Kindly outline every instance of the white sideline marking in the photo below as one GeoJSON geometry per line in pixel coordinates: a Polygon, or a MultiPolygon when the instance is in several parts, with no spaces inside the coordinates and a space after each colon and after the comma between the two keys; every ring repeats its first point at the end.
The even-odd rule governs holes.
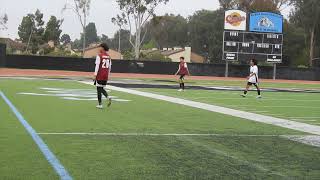
{"type": "Polygon", "coordinates": [[[268,111],[256,111],[254,110],[255,113],[271,113],[268,111]]]}
{"type": "Polygon", "coordinates": [[[47,133],[43,132],[44,133],[37,133],[40,135],[76,135],[95,136],[207,136],[226,137],[292,137],[302,137],[307,135],[267,135],[269,134],[263,135],[257,135],[251,134],[253,135],[247,134],[204,134],[196,134],[190,133],[186,134],[172,133],[167,133],[163,134],[159,133],[87,133],[81,132],[77,133],[75,132],[67,133],[69,132],[55,133],[56,132],[51,133],[47,133]]]}
{"type": "MultiPolygon", "coordinates": [[[[296,108],[311,109],[320,109],[320,107],[308,106],[260,106],[258,107],[271,108],[296,108]]],[[[242,105],[240,106],[247,107],[256,107],[253,105],[242,105]]]]}
{"type": "MultiPolygon", "coordinates": [[[[305,109],[303,108],[308,109],[320,109],[320,107],[308,106],[260,106],[258,107],[269,108],[301,108],[305,109]]],[[[240,106],[242,107],[240,108],[249,108],[251,109],[257,106],[253,105],[233,105],[226,104],[228,105],[224,105],[232,108],[236,107],[237,109],[240,106]]],[[[217,104],[219,104],[218,102],[217,104]]],[[[269,110],[268,112],[270,112],[269,110]]]]}
{"type": "Polygon", "coordinates": [[[53,153],[49,148],[45,142],[43,140],[36,132],[30,124],[26,121],[22,115],[16,108],[8,98],[0,91],[0,96],[5,102],[9,107],[21,124],[32,138],[34,142],[45,157],[50,165],[52,166],[55,171],[60,177],[61,180],[71,180],[73,179],[65,168],[53,153]]]}
{"type": "Polygon", "coordinates": [[[290,117],[290,118],[303,119],[320,119],[320,117],[290,117]]]}
{"type": "MultiPolygon", "coordinates": [[[[288,101],[303,102],[307,102],[305,101],[312,102],[320,102],[320,100],[311,99],[307,100],[309,99],[282,99],[266,98],[264,96],[262,100],[267,101],[288,101]]],[[[193,100],[206,99],[222,100],[238,100],[245,99],[241,97],[237,98],[226,98],[210,97],[197,97],[192,99],[195,99],[193,100]]]]}
{"type": "Polygon", "coordinates": [[[284,116],[281,114],[277,114],[267,113],[264,115],[271,116],[284,116]]]}
{"type": "MultiPolygon", "coordinates": [[[[111,86],[107,86],[107,88],[113,90],[127,93],[155,99],[174,103],[196,108],[210,111],[241,118],[253,121],[258,122],[264,123],[286,128],[316,135],[320,135],[320,126],[312,125],[304,123],[291,121],[289,120],[278,118],[257,114],[228,108],[224,107],[197,102],[178,98],[155,94],[147,92],[143,92],[135,90],[111,86]]],[[[92,85],[92,82],[87,82],[79,81],[82,83],[92,85]]]]}
{"type": "Polygon", "coordinates": [[[309,122],[316,122],[318,120],[314,120],[300,119],[289,119],[292,120],[296,121],[309,122]]]}

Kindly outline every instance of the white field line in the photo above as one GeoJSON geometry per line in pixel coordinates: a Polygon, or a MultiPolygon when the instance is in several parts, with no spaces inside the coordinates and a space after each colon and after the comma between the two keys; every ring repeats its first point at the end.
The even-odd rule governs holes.
{"type": "MultiPolygon", "coordinates": [[[[311,99],[307,100],[309,99],[282,99],[276,98],[278,99],[270,98],[266,98],[264,97],[260,100],[267,101],[288,101],[303,102],[320,102],[320,100],[311,99]]],[[[245,99],[241,97],[237,98],[226,98],[210,97],[197,97],[192,99],[195,99],[193,100],[206,99],[222,100],[238,100],[245,99]]]]}
{"type": "Polygon", "coordinates": [[[316,122],[318,120],[314,120],[302,119],[289,119],[292,120],[296,121],[309,122],[316,122]]]}
{"type": "MultiPolygon", "coordinates": [[[[308,106],[260,106],[258,107],[269,108],[297,108],[312,109],[319,109],[320,111],[320,107],[308,106]]],[[[256,105],[241,105],[244,107],[256,107],[256,105]]],[[[226,105],[232,107],[236,107],[238,106],[232,105],[226,105]]]]}
{"type": "Polygon", "coordinates": [[[270,113],[270,111],[263,111],[253,110],[253,112],[258,113],[270,113]]]}
{"type": "Polygon", "coordinates": [[[271,116],[279,116],[283,117],[283,115],[281,114],[277,114],[267,113],[264,115],[271,116]]]}
{"type": "Polygon", "coordinates": [[[308,135],[273,135],[267,134],[263,135],[247,134],[208,134],[186,133],[100,133],[88,132],[90,133],[82,132],[52,132],[48,133],[44,132],[38,133],[40,135],[57,135],[84,136],[198,136],[211,137],[209,136],[218,137],[292,137],[303,137],[308,135]]]}
{"type": "MultiPolygon", "coordinates": [[[[292,121],[285,119],[278,118],[257,114],[223,107],[214,105],[197,102],[178,98],[161,95],[145,92],[135,90],[116,87],[112,86],[108,86],[108,89],[131,94],[150,98],[173,103],[187,106],[205,110],[232,116],[254,121],[286,128],[316,135],[320,135],[320,126],[312,125],[304,123],[292,121]]],[[[83,83],[92,85],[92,82],[82,82],[83,83]]]]}
{"type": "Polygon", "coordinates": [[[320,119],[320,117],[288,117],[290,118],[303,119],[320,119]]]}

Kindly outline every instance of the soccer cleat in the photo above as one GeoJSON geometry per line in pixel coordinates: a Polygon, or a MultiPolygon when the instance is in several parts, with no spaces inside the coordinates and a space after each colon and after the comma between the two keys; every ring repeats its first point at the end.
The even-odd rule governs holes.
{"type": "Polygon", "coordinates": [[[182,89],[177,90],[180,92],[181,92],[184,90],[182,89]]]}
{"type": "Polygon", "coordinates": [[[103,109],[103,106],[101,105],[97,105],[96,108],[101,109],[103,109]]]}
{"type": "Polygon", "coordinates": [[[260,95],[259,95],[255,98],[260,99],[263,97],[260,95]]]}
{"type": "Polygon", "coordinates": [[[244,94],[242,94],[239,96],[246,97],[246,95],[244,94]]]}
{"type": "Polygon", "coordinates": [[[107,107],[110,107],[112,103],[112,99],[110,98],[108,98],[108,102],[107,107]]]}

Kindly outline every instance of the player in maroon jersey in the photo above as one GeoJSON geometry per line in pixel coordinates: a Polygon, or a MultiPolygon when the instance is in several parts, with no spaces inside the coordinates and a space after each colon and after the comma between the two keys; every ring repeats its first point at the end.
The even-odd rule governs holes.
{"type": "Polygon", "coordinates": [[[178,70],[175,75],[180,75],[179,81],[180,85],[180,89],[177,91],[184,91],[185,89],[184,79],[186,75],[190,75],[187,65],[186,61],[185,63],[185,59],[184,57],[180,57],[180,62],[178,70]]]}
{"type": "Polygon", "coordinates": [[[103,108],[102,103],[102,93],[108,100],[108,108],[111,104],[111,98],[109,98],[108,94],[104,88],[107,84],[107,83],[111,69],[111,65],[112,65],[111,59],[108,53],[109,49],[108,45],[104,43],[99,46],[100,47],[100,51],[96,58],[96,63],[95,61],[96,67],[95,65],[95,70],[93,78],[95,82],[94,84],[95,84],[97,88],[97,92],[98,102],[99,103],[96,107],[100,109],[102,109],[103,108]]]}

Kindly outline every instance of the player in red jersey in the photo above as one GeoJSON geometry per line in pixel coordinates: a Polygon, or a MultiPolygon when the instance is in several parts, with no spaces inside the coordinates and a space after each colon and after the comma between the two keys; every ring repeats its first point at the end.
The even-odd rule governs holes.
{"type": "Polygon", "coordinates": [[[186,61],[185,63],[185,59],[184,57],[180,57],[180,61],[178,70],[175,75],[180,75],[179,81],[180,85],[180,89],[177,91],[184,91],[185,89],[184,79],[186,75],[190,75],[187,65],[186,61]]]}
{"type": "Polygon", "coordinates": [[[108,100],[108,108],[111,104],[111,98],[109,98],[108,94],[104,88],[107,84],[108,79],[110,74],[112,62],[111,63],[111,59],[108,53],[109,49],[108,45],[104,43],[99,46],[100,48],[100,53],[97,55],[95,64],[96,64],[93,78],[95,82],[94,84],[95,84],[97,88],[97,92],[98,102],[99,103],[96,107],[100,109],[102,109],[103,108],[102,103],[102,93],[108,100]]]}

